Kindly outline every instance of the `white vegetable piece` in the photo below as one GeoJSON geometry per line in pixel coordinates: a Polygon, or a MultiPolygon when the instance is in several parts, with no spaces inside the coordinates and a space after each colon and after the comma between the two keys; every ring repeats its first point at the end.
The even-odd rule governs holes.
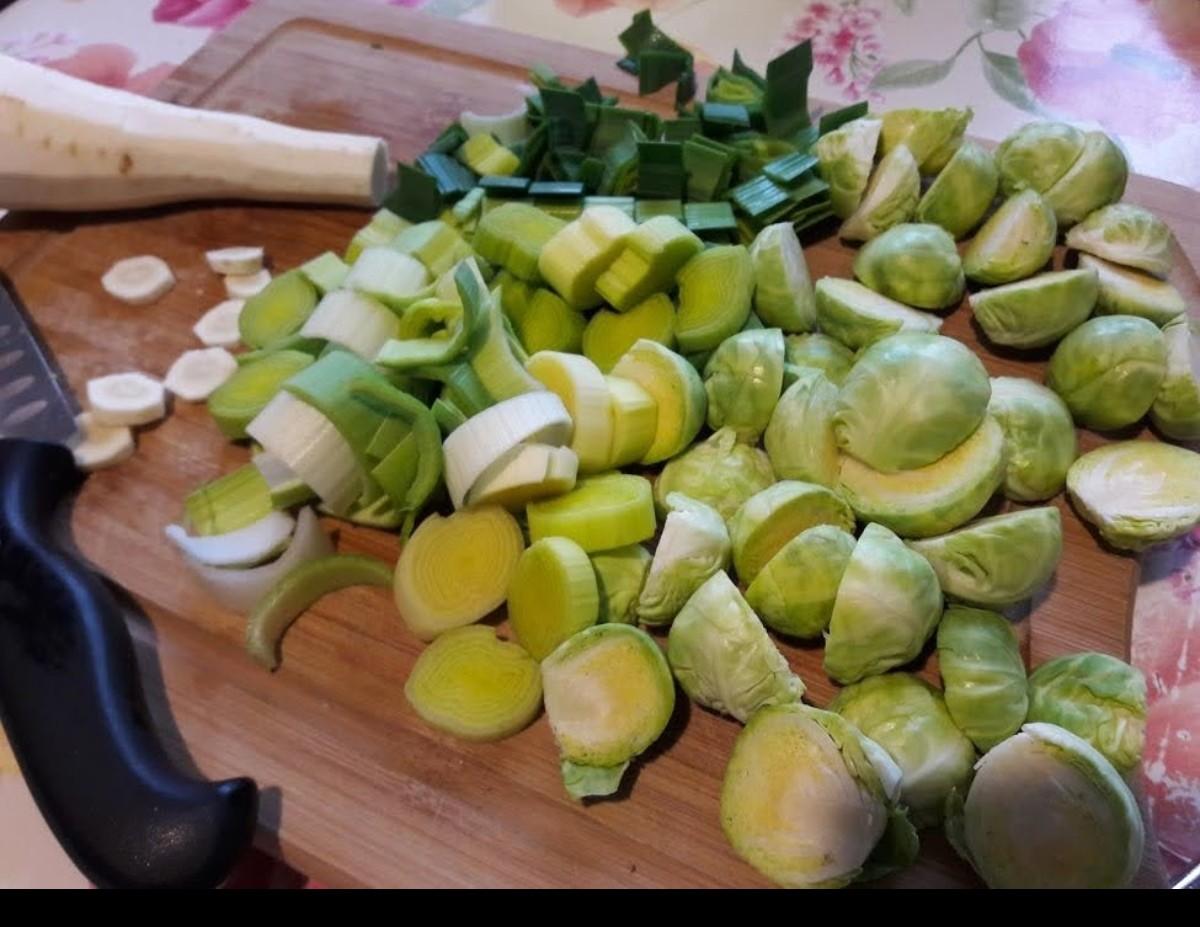
{"type": "Polygon", "coordinates": [[[142,255],[119,260],[101,277],[101,284],[105,291],[115,298],[132,305],[144,305],[156,301],[174,286],[175,278],[170,268],[163,259],[152,255],[142,255]]]}
{"type": "Polygon", "coordinates": [[[182,526],[174,524],[165,527],[166,536],[187,556],[200,564],[216,567],[243,567],[261,563],[279,554],[288,544],[295,528],[295,520],[284,512],[271,512],[263,518],[247,526],[225,534],[202,536],[190,536],[182,526]]]}
{"type": "Polygon", "coordinates": [[[166,412],[166,398],[163,385],[157,380],[139,372],[127,372],[100,377],[88,381],[86,388],[87,398],[96,424],[111,426],[133,426],[149,424],[163,418],[166,412]]]}
{"type": "Polygon", "coordinates": [[[93,413],[85,412],[75,418],[79,433],[71,447],[77,467],[88,472],[112,466],[131,457],[135,449],[134,439],[130,428],[122,426],[107,426],[96,423],[93,413]]]}
{"type": "Polygon", "coordinates": [[[377,205],[387,192],[390,159],[385,141],[378,138],[296,129],[247,116],[181,107],[98,85],[7,56],[0,56],[0,203],[9,208],[67,210],[130,208],[183,200],[228,198],[377,205]]]}
{"type": "Polygon", "coordinates": [[[529,135],[527,109],[522,105],[509,112],[490,116],[477,114],[470,111],[464,111],[460,114],[459,123],[469,137],[484,134],[492,134],[501,145],[509,147],[524,140],[529,135]]]}
{"type": "Polygon", "coordinates": [[[242,275],[256,273],[263,269],[264,251],[263,247],[243,246],[236,246],[207,251],[205,255],[207,263],[215,273],[223,275],[242,275]]]}
{"type": "Polygon", "coordinates": [[[375,299],[353,290],[334,290],[323,297],[299,331],[303,337],[324,339],[346,349],[371,363],[387,341],[398,336],[399,321],[396,315],[375,299]]]}
{"type": "Polygon", "coordinates": [[[265,269],[260,269],[259,271],[246,275],[234,274],[224,276],[224,282],[227,295],[232,299],[239,299],[246,300],[260,292],[270,283],[272,278],[270,272],[265,269]]]}
{"type": "Polygon", "coordinates": [[[204,401],[236,372],[238,365],[233,356],[224,348],[213,347],[186,351],[172,364],[164,381],[165,388],[181,399],[190,402],[204,401]]]}
{"type": "Polygon", "coordinates": [[[228,299],[219,303],[206,312],[193,327],[193,331],[199,340],[206,346],[228,348],[233,347],[240,343],[239,318],[245,303],[244,299],[228,299]]]}

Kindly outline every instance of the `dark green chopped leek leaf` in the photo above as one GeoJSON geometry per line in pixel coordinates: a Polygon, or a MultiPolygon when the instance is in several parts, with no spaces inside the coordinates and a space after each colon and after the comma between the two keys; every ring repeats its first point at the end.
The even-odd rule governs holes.
{"type": "Polygon", "coordinates": [[[689,58],[687,67],[676,83],[675,106],[677,112],[682,113],[695,96],[696,88],[696,78],[694,69],[691,59],[689,58]]]}
{"type": "Polygon", "coordinates": [[[641,10],[633,16],[630,26],[620,33],[618,38],[627,54],[626,58],[618,62],[618,66],[636,74],[637,58],[645,50],[663,50],[687,53],[686,50],[655,26],[649,10],[641,10]],[[632,71],[627,65],[632,58],[632,71]]]}
{"type": "Polygon", "coordinates": [[[661,199],[657,200],[645,199],[636,200],[635,221],[642,222],[658,216],[667,215],[682,221],[684,217],[684,205],[682,200],[676,199],[661,199]]]}
{"type": "Polygon", "coordinates": [[[813,66],[811,40],[806,40],[770,61],[767,68],[763,107],[763,112],[768,134],[778,138],[790,138],[798,132],[811,124],[807,101],[808,82],[813,66]]]}
{"type": "Polygon", "coordinates": [[[810,176],[800,184],[786,189],[790,200],[797,205],[808,205],[817,201],[828,201],[828,184],[820,178],[815,176],[810,176]]]}
{"type": "Polygon", "coordinates": [[[699,234],[703,232],[713,231],[736,230],[736,218],[729,202],[725,201],[715,202],[688,202],[684,208],[684,223],[688,229],[699,234]]]}
{"type": "Polygon", "coordinates": [[[701,131],[701,124],[699,118],[689,116],[663,122],[663,140],[673,142],[684,142],[701,131]]]}
{"type": "Polygon", "coordinates": [[[456,121],[445,128],[428,148],[427,152],[431,153],[452,154],[460,148],[467,140],[467,134],[460,124],[456,121]]]}
{"type": "Polygon", "coordinates": [[[631,196],[606,196],[594,195],[585,197],[583,204],[585,209],[594,206],[608,206],[619,209],[627,214],[631,219],[635,219],[636,199],[631,196]]]}
{"type": "Polygon", "coordinates": [[[582,183],[575,181],[540,181],[531,184],[528,191],[529,195],[536,198],[580,198],[584,192],[584,187],[582,183]]]}
{"type": "Polygon", "coordinates": [[[456,201],[476,186],[476,174],[451,155],[438,152],[428,152],[417,158],[416,165],[435,179],[440,194],[446,201],[456,201]]]}
{"type": "Polygon", "coordinates": [[[819,135],[822,136],[840,127],[846,123],[867,115],[868,111],[868,103],[864,100],[842,108],[822,114],[819,120],[819,135]]]}
{"type": "Polygon", "coordinates": [[[690,200],[709,201],[721,198],[728,188],[738,156],[723,147],[717,148],[704,143],[703,136],[696,136],[683,143],[683,162],[687,175],[687,193],[690,200]]]}
{"type": "Polygon", "coordinates": [[[682,157],[682,144],[669,142],[641,142],[638,146],[638,180],[637,189],[639,197],[654,199],[677,199],[682,197],[686,178],[684,172],[682,157]]]}
{"type": "Polygon", "coordinates": [[[516,173],[527,176],[532,176],[537,172],[544,157],[548,142],[548,129],[544,123],[535,128],[523,142],[513,146],[512,151],[521,159],[516,173]]]}
{"type": "Polygon", "coordinates": [[[437,218],[444,207],[443,199],[439,191],[436,179],[418,168],[400,162],[397,166],[396,186],[385,200],[383,206],[410,222],[422,222],[437,218]]]}
{"type": "Polygon", "coordinates": [[[549,66],[542,64],[535,64],[531,69],[529,75],[533,84],[540,89],[559,89],[564,90],[569,89],[549,66]]]}
{"type": "Polygon", "coordinates": [[[479,186],[483,188],[489,197],[522,197],[526,195],[531,182],[528,177],[515,176],[489,175],[482,177],[479,181],[479,186]]]}
{"type": "Polygon", "coordinates": [[[736,206],[751,218],[764,223],[767,217],[776,215],[780,210],[790,208],[792,203],[787,190],[777,185],[766,176],[759,176],[732,189],[729,196],[736,206]]]}
{"type": "Polygon", "coordinates": [[[587,103],[602,104],[603,98],[598,85],[594,77],[590,77],[581,83],[574,89],[587,103]]]}
{"type": "Polygon", "coordinates": [[[546,88],[541,91],[541,97],[548,127],[550,147],[555,149],[562,146],[581,148],[586,144],[589,127],[584,98],[575,91],[546,88]]]}
{"type": "Polygon", "coordinates": [[[706,130],[714,128],[727,131],[750,128],[751,124],[750,114],[744,105],[732,103],[713,103],[705,102],[701,107],[701,117],[706,130]]]}
{"type": "Polygon", "coordinates": [[[646,49],[638,54],[639,95],[644,95],[652,93],[678,80],[687,72],[691,70],[691,56],[686,52],[670,50],[646,49]]]}
{"type": "Polygon", "coordinates": [[[588,149],[589,154],[602,158],[610,147],[618,143],[625,137],[627,124],[633,124],[650,138],[648,114],[642,111],[621,107],[603,107],[592,104],[588,108],[589,114],[594,120],[594,126],[588,149]]]}
{"type": "Polygon", "coordinates": [[[625,134],[619,142],[611,146],[604,154],[605,168],[604,178],[598,192],[607,195],[630,195],[636,190],[639,159],[638,146],[645,141],[645,136],[634,123],[626,123],[625,134]]]}
{"type": "Polygon", "coordinates": [[[761,89],[765,90],[766,86],[766,81],[764,77],[748,65],[740,55],[739,51],[735,49],[734,53],[732,66],[731,70],[735,75],[749,79],[761,89]]]}
{"type": "Polygon", "coordinates": [[[581,164],[579,170],[579,182],[583,185],[585,192],[593,192],[599,189],[605,173],[605,164],[603,160],[589,155],[581,164]]]}
{"type": "Polygon", "coordinates": [[[776,183],[786,186],[792,185],[798,181],[817,164],[818,160],[816,156],[805,152],[795,152],[773,161],[764,166],[762,173],[776,183]]]}

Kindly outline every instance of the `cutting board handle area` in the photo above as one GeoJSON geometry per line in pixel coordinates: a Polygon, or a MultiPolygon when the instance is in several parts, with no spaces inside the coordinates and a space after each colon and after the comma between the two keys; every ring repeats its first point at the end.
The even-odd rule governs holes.
{"type": "Polygon", "coordinates": [[[54,834],[83,873],[97,885],[108,887],[210,887],[223,881],[250,841],[256,816],[257,790],[253,780],[240,778],[210,783],[177,771],[153,732],[145,705],[132,644],[121,606],[104,581],[55,537],[56,517],[83,480],[69,451],[53,444],[0,439],[0,717],[31,791],[54,834]]]}

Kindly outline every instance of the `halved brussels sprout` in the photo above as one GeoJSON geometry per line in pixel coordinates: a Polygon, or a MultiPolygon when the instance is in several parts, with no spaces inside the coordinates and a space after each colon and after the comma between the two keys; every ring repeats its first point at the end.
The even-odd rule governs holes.
{"type": "Polygon", "coordinates": [[[1005,469],[1005,444],[1003,431],[995,420],[988,415],[974,434],[948,454],[930,465],[917,469],[888,474],[875,470],[847,455],[842,455],[839,477],[841,493],[862,522],[879,522],[904,537],[921,538],[945,533],[967,522],[980,511],[1003,481],[1005,469]]]}
{"type": "Polygon", "coordinates": [[[858,208],[869,181],[882,126],[880,119],[864,118],[854,120],[823,136],[814,144],[813,149],[818,158],[818,172],[829,187],[831,206],[835,215],[844,220],[858,208]]]}
{"type": "Polygon", "coordinates": [[[785,347],[782,333],[777,327],[739,332],[725,339],[715,350],[705,366],[705,389],[708,399],[707,422],[715,430],[725,427],[734,428],[739,440],[749,444],[756,444],[769,422],[782,390],[785,347]]]}
{"type": "Polygon", "coordinates": [[[759,232],[750,248],[755,278],[754,311],[758,318],[768,326],[777,327],[786,332],[809,332],[816,324],[815,299],[807,265],[792,222],[780,222],[765,227],[759,232]]]}
{"type": "Polygon", "coordinates": [[[974,745],[955,725],[938,690],[920,678],[906,673],[889,673],[868,678],[841,690],[828,708],[852,723],[865,735],[883,747],[902,770],[901,801],[908,806],[914,825],[920,827],[942,822],[947,796],[955,789],[965,790],[971,778],[976,757],[974,745]]]}
{"type": "Polygon", "coordinates": [[[912,862],[918,850],[917,835],[896,803],[902,774],[886,752],[838,715],[798,704],[769,707],[756,713],[737,737],[721,790],[721,820],[724,833],[737,854],[769,879],[784,887],[841,887],[859,878],[868,878],[912,862]]]}
{"type": "Polygon", "coordinates": [[[829,676],[839,683],[848,684],[907,663],[917,656],[937,625],[942,613],[942,594],[933,570],[925,559],[911,550],[892,532],[880,524],[868,524],[851,555],[838,590],[826,639],[824,666],[829,676]]]}
{"type": "Polygon", "coordinates": [[[848,454],[884,474],[916,469],[938,461],[973,434],[984,418],[991,391],[988,375],[979,358],[961,342],[936,334],[902,333],[879,340],[863,351],[839,392],[833,422],[839,446],[848,454]]]}
{"type": "Polygon", "coordinates": [[[1200,522],[1200,454],[1186,449],[1154,441],[1127,441],[1110,444],[1083,455],[1070,468],[1067,478],[1068,491],[1080,514],[1097,528],[1102,537],[1116,548],[1139,550],[1188,533],[1200,522]]]}
{"type": "Polygon", "coordinates": [[[1070,230],[1066,237],[1067,247],[1094,255],[1122,266],[1137,268],[1164,279],[1170,272],[1173,265],[1172,246],[1174,237],[1165,222],[1145,208],[1130,203],[1114,203],[1093,212],[1070,230]]]}
{"type": "Polygon", "coordinates": [[[674,710],[675,691],[670,669],[660,648],[646,632],[629,625],[611,623],[591,627],[567,639],[542,662],[543,697],[549,722],[560,751],[563,780],[569,794],[576,799],[614,794],[631,761],[660,737],[674,710]]]}
{"type": "Polygon", "coordinates": [[[1073,734],[1051,724],[1032,723],[981,758],[965,801],[952,802],[946,830],[951,842],[990,888],[1055,889],[1084,888],[1121,888],[1129,885],[1139,868],[1144,847],[1144,827],[1134,795],[1111,764],[1091,746],[1073,734]]]}
{"type": "Polygon", "coordinates": [[[1151,418],[1156,427],[1166,436],[1183,441],[1200,440],[1200,355],[1192,323],[1188,317],[1179,317],[1167,324],[1162,330],[1166,346],[1166,372],[1162,386],[1151,408],[1151,418]]]}
{"type": "Polygon", "coordinates": [[[1010,347],[1031,348],[1052,344],[1084,322],[1092,314],[1098,296],[1098,277],[1093,269],[1077,269],[1043,273],[1027,279],[974,293],[968,298],[973,314],[990,341],[1010,347]]]}
{"type": "Polygon", "coordinates": [[[1023,378],[1000,377],[991,379],[992,392],[987,411],[1000,425],[1004,433],[1007,461],[1002,490],[1008,499],[1027,502],[1043,501],[1056,495],[1065,487],[1067,471],[1078,454],[1076,432],[1070,412],[1060,397],[1045,386],[1023,378]]]}
{"type": "Polygon", "coordinates": [[[961,299],[965,285],[961,262],[952,237],[942,228],[931,224],[903,223],[893,227],[870,241],[858,252],[853,263],[854,274],[862,282],[879,293],[918,308],[939,309],[954,305],[961,299]]]}
{"type": "Polygon", "coordinates": [[[837,339],[821,333],[785,335],[785,388],[795,381],[796,372],[792,371],[790,381],[788,367],[799,368],[808,367],[820,370],[834,386],[840,386],[855,361],[855,354],[837,339]]]}
{"type": "Polygon", "coordinates": [[[1129,315],[1142,317],[1160,326],[1187,312],[1187,306],[1180,291],[1169,283],[1152,277],[1138,271],[1124,268],[1089,254],[1079,254],[1079,267],[1096,270],[1098,277],[1099,290],[1096,309],[1097,315],[1129,315]]]}
{"type": "Polygon", "coordinates": [[[1047,367],[1046,385],[1062,397],[1077,423],[1098,430],[1118,429],[1139,421],[1149,410],[1158,394],[1166,373],[1166,346],[1161,331],[1148,320],[1132,316],[1099,316],[1082,324],[1063,339],[1055,350],[1047,367]]]}
{"type": "Polygon", "coordinates": [[[941,329],[942,319],[927,313],[915,310],[879,294],[856,281],[838,278],[824,277],[817,282],[815,289],[819,325],[824,333],[833,337],[851,349],[858,349],[900,331],[910,331],[935,333],[941,329]]]}
{"type": "Polygon", "coordinates": [[[1086,132],[1082,151],[1065,175],[1061,177],[1042,195],[1054,211],[1059,227],[1065,229],[1079,222],[1096,209],[1118,201],[1124,192],[1128,176],[1128,166],[1123,153],[1105,133],[1098,131],[1086,132]]]}
{"type": "Polygon", "coordinates": [[[836,488],[839,467],[837,442],[833,427],[833,416],[836,408],[837,390],[818,369],[800,368],[793,383],[784,392],[776,406],[764,435],[764,446],[776,476],[781,479],[805,481],[836,488]]]}
{"type": "Polygon", "coordinates": [[[669,632],[667,651],[668,661],[677,681],[692,700],[715,711],[730,715],[743,723],[764,706],[798,703],[805,690],[803,682],[791,672],[787,662],[727,574],[718,571],[697,589],[679,613],[669,632]]]}
{"type": "Polygon", "coordinates": [[[908,221],[914,214],[920,194],[920,177],[916,160],[906,146],[899,145],[882,158],[872,174],[862,199],[855,211],[842,224],[839,230],[840,237],[848,241],[866,241],[900,223],[908,221]]]}
{"type": "Polygon", "coordinates": [[[588,554],[596,575],[599,600],[599,623],[635,624],[636,620],[635,606],[652,562],[652,555],[639,543],[616,549],[588,554]]]}
{"type": "Polygon", "coordinates": [[[802,532],[784,545],[759,572],[747,589],[746,600],[767,626],[780,633],[803,638],[817,638],[828,626],[839,585],[856,543],[852,535],[834,525],[817,525],[802,532]]]}
{"type": "Polygon", "coordinates": [[[920,171],[925,174],[935,174],[945,166],[960,145],[967,126],[974,114],[971,109],[946,108],[939,110],[917,109],[900,109],[887,112],[882,115],[881,153],[885,155],[899,145],[908,147],[918,164],[920,171]]]}
{"type": "Polygon", "coordinates": [[[1052,256],[1057,234],[1057,225],[1053,210],[1037,191],[1026,190],[1011,197],[984,223],[968,246],[963,258],[963,271],[970,280],[987,285],[1005,284],[1030,276],[1045,266],[1052,256]]]}
{"type": "Polygon", "coordinates": [[[1147,708],[1145,680],[1141,671],[1119,659],[1103,653],[1087,652],[1059,657],[1040,666],[1029,677],[1029,708],[1028,721],[1055,724],[1086,740],[1123,774],[1135,769],[1142,757],[1147,708]]]}
{"type": "Polygon", "coordinates": [[[666,500],[669,511],[647,576],[636,605],[637,618],[646,625],[669,625],[688,600],[709,578],[729,566],[731,551],[730,537],[724,520],[714,509],[679,493],[669,493],[666,500]]]}
{"type": "Polygon", "coordinates": [[[689,450],[667,463],[655,481],[654,492],[657,507],[662,514],[667,511],[666,496],[676,491],[712,507],[728,522],[747,499],[776,482],[769,457],[760,449],[739,442],[733,429],[722,428],[704,441],[693,445],[689,450]]]}
{"type": "Polygon", "coordinates": [[[979,520],[943,536],[909,542],[909,546],[927,559],[937,575],[942,589],[948,598],[984,606],[1004,606],[1028,599],[1054,575],[1062,554],[1062,530],[1059,510],[1051,506],[1016,511],[979,520]]]}
{"type": "Polygon", "coordinates": [[[852,532],[855,525],[854,516],[846,502],[833,490],[821,485],[786,479],[760,491],[743,504],[730,523],[734,565],[739,579],[747,585],[788,541],[814,525],[828,524],[852,532]]]}
{"type": "Polygon", "coordinates": [[[1085,141],[1084,133],[1072,126],[1062,122],[1027,123],[999,144],[994,154],[1000,174],[1003,193],[1008,196],[1029,188],[1040,193],[1049,189],[1066,174],[1083,152],[1085,141]]]}
{"type": "Polygon", "coordinates": [[[984,753],[1016,732],[1027,717],[1028,701],[1026,675],[1015,633],[1007,620],[995,611],[955,606],[947,609],[938,628],[937,649],[939,668],[943,683],[946,705],[956,725],[984,753]]]}
{"type": "Polygon", "coordinates": [[[919,201],[915,217],[919,222],[939,225],[957,239],[964,237],[981,222],[996,196],[999,185],[999,175],[992,153],[968,140],[962,143],[919,201]]]}

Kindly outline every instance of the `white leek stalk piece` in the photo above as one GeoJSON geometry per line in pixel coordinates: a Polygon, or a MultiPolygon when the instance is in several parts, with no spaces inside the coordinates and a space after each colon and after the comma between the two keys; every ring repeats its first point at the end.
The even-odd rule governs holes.
{"type": "Polygon", "coordinates": [[[164,385],[171,393],[188,402],[198,402],[206,400],[215,390],[226,382],[238,369],[237,361],[225,348],[214,347],[186,351],[173,363],[164,380],[164,385]]]}
{"type": "Polygon", "coordinates": [[[97,423],[92,413],[85,412],[76,417],[78,433],[71,445],[76,464],[82,470],[88,472],[112,466],[131,457],[135,449],[134,439],[130,428],[123,426],[107,426],[97,423]]]}
{"type": "Polygon", "coordinates": [[[612,402],[605,377],[594,363],[581,355],[552,351],[540,351],[528,359],[526,369],[549,390],[561,399],[574,424],[569,447],[578,455],[580,472],[595,473],[608,469],[613,443],[613,421],[612,402]]]}
{"type": "Polygon", "coordinates": [[[165,527],[165,535],[187,556],[200,564],[216,567],[244,567],[261,563],[279,554],[288,544],[295,528],[295,521],[290,515],[280,512],[272,512],[263,518],[245,527],[223,534],[191,537],[182,526],[173,524],[165,527]]]}
{"type": "Polygon", "coordinates": [[[129,372],[109,375],[89,380],[86,386],[87,398],[96,424],[111,426],[134,426],[152,423],[164,417],[166,409],[166,399],[163,385],[157,380],[139,372],[129,372]]]}
{"type": "Polygon", "coordinates": [[[247,274],[232,274],[224,277],[225,290],[229,298],[246,300],[262,291],[272,281],[272,276],[268,270],[261,269],[255,272],[247,274]]]}
{"type": "Polygon", "coordinates": [[[511,511],[523,509],[526,504],[533,500],[562,494],[575,486],[578,468],[578,457],[570,448],[536,444],[521,444],[499,459],[480,476],[466,497],[466,504],[471,507],[490,504],[499,505],[511,511]]]}
{"type": "Polygon", "coordinates": [[[398,317],[376,300],[352,290],[336,290],[323,297],[302,327],[300,333],[302,337],[325,339],[344,348],[369,362],[373,362],[379,351],[388,340],[398,337],[398,317]]]}
{"type": "MultiPolygon", "coordinates": [[[[144,305],[156,301],[174,286],[175,278],[170,268],[163,259],[152,255],[141,255],[120,260],[113,264],[100,279],[104,290],[115,298],[131,305],[144,305]]],[[[0,73],[4,69],[0,63],[0,73]]]]}
{"type": "Polygon", "coordinates": [[[523,103],[510,112],[490,116],[477,114],[470,111],[463,111],[458,120],[468,137],[484,134],[491,134],[503,146],[510,147],[524,140],[529,134],[527,107],[523,103]]]}
{"type": "Polygon", "coordinates": [[[223,275],[243,275],[256,273],[263,269],[264,248],[260,246],[234,246],[205,252],[206,261],[213,272],[223,275]]]}
{"type": "Polygon", "coordinates": [[[240,343],[239,318],[245,303],[243,299],[227,299],[210,308],[197,322],[193,327],[193,332],[202,343],[210,347],[232,348],[240,343]]]}

